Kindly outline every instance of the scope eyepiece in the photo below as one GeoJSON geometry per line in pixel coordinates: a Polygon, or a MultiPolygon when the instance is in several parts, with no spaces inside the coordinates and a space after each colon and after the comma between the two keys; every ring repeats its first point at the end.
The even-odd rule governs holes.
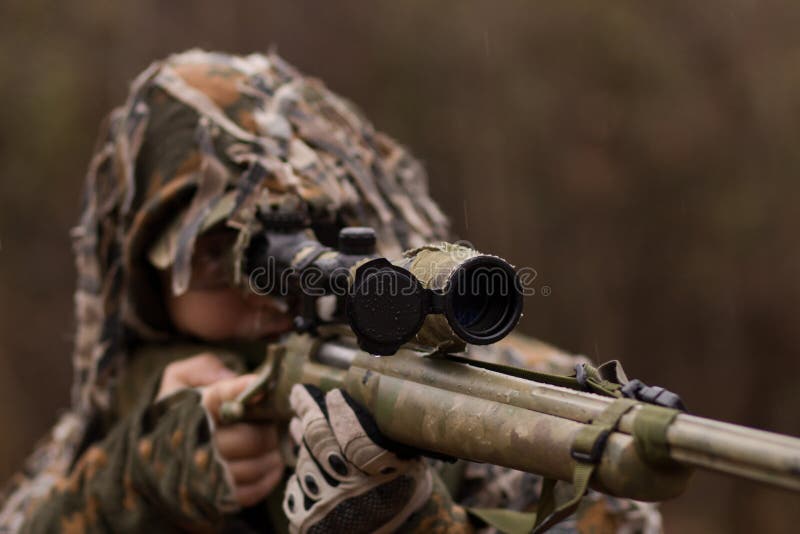
{"type": "Polygon", "coordinates": [[[316,298],[325,295],[344,297],[343,310],[341,297],[336,303],[335,320],[347,319],[362,349],[376,355],[391,355],[402,345],[412,340],[421,345],[459,351],[465,343],[480,345],[491,344],[505,337],[516,326],[522,313],[523,299],[518,275],[510,264],[495,256],[481,254],[470,248],[453,244],[428,245],[409,251],[395,262],[375,257],[375,234],[372,229],[355,227],[342,229],[339,235],[339,251],[325,247],[303,228],[276,224],[276,228],[269,228],[251,238],[242,267],[248,281],[258,269],[263,269],[265,280],[279,291],[287,291],[305,298],[301,312],[302,323],[313,329],[319,319],[314,306],[316,298]]]}

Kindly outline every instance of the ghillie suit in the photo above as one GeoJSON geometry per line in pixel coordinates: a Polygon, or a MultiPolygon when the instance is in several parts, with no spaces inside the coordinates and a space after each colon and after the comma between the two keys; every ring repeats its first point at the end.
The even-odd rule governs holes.
{"type": "MultiPolygon", "coordinates": [[[[153,385],[134,389],[140,404],[124,401],[127,377],[138,364],[132,356],[142,348],[177,338],[163,305],[162,278],[147,257],[152,245],[169,225],[179,226],[170,254],[172,292],[179,295],[189,287],[193,246],[211,212],[228,202],[226,225],[239,233],[234,252],[240,260],[251,236],[260,229],[259,211],[302,217],[323,244],[330,244],[341,226],[366,225],[376,229],[380,254],[396,257],[405,249],[448,237],[448,222],[428,194],[424,169],[402,146],[376,130],[349,102],[329,91],[320,81],[304,76],[275,54],[240,57],[194,50],[152,64],[134,80],[127,103],[113,111],[104,126],[88,171],[82,217],[73,232],[78,278],[75,297],[77,332],[73,360],[75,372],[71,407],[6,488],[0,518],[0,528],[16,532],[29,516],[40,514],[42,499],[70,495],[69,515],[61,517],[61,526],[103,530],[108,527],[98,495],[80,493],[91,479],[113,471],[110,493],[118,492],[120,514],[129,513],[148,502],[147,491],[159,492],[178,510],[174,523],[185,528],[216,524],[219,514],[237,509],[207,440],[178,433],[186,425],[203,426],[197,412],[189,404],[168,407],[176,422],[167,434],[149,436],[152,419],[168,410],[152,411],[153,385]],[[170,470],[170,453],[182,447],[194,456],[193,464],[170,470]],[[122,467],[102,443],[129,451],[132,458],[122,467]],[[201,479],[209,488],[203,499],[193,500],[186,493],[201,479]],[[139,471],[151,471],[158,487],[140,478],[139,471]]],[[[494,498],[491,505],[529,507],[536,499],[532,492],[524,503],[517,494],[494,498]]],[[[630,507],[603,508],[620,525],[630,507]]],[[[536,480],[529,475],[512,475],[504,471],[509,480],[536,480]]]]}

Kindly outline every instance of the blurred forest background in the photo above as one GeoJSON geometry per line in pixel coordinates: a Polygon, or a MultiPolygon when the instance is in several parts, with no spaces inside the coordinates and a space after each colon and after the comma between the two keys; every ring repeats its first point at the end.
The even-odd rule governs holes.
{"type": "MultiPolygon", "coordinates": [[[[376,125],[407,144],[428,164],[432,192],[450,214],[460,237],[538,272],[537,287],[550,286],[551,295],[528,298],[523,330],[595,360],[622,359],[629,374],[680,392],[694,413],[800,436],[800,324],[800,208],[800,4],[788,1],[568,2],[353,2],[216,2],[212,1],[62,2],[4,0],[0,6],[0,351],[0,478],[7,478],[68,401],[74,272],[67,230],[76,222],[84,173],[101,117],[125,98],[129,81],[153,60],[193,46],[235,52],[264,51],[274,44],[284,57],[359,104],[376,125]]],[[[667,532],[785,532],[800,522],[797,496],[699,472],[685,496],[663,506],[667,532]]]]}

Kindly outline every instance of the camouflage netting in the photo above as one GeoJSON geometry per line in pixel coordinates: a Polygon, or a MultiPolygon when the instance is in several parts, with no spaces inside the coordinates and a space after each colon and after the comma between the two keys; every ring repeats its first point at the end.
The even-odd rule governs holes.
{"type": "Polygon", "coordinates": [[[180,295],[189,285],[192,249],[204,219],[227,192],[235,190],[235,204],[227,224],[239,231],[238,249],[240,253],[260,224],[255,214],[261,209],[301,213],[315,229],[336,228],[345,225],[369,225],[376,229],[381,254],[395,256],[405,249],[447,236],[448,222],[428,195],[424,168],[393,140],[377,130],[347,101],[329,91],[320,81],[306,77],[275,54],[240,57],[192,50],[153,64],[134,80],[127,102],[112,112],[100,135],[98,146],[89,166],[82,218],[73,233],[78,275],[75,303],[77,320],[72,407],[27,462],[25,472],[17,475],[6,490],[0,525],[14,524],[13,517],[50,489],[103,428],[113,406],[114,380],[124,366],[127,352],[137,340],[165,338],[171,329],[161,302],[160,283],[155,269],[144,260],[147,250],[167,224],[181,217],[172,273],[173,292],[180,295]]]}

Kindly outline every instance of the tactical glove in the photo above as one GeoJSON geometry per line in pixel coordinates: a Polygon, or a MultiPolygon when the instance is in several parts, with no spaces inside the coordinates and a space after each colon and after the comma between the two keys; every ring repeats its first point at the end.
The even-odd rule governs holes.
{"type": "Polygon", "coordinates": [[[299,446],[295,473],[289,478],[283,504],[292,532],[309,533],[347,532],[352,534],[364,532],[390,532],[396,529],[414,512],[426,503],[432,493],[432,476],[425,459],[398,448],[379,432],[372,417],[342,390],[333,390],[326,394],[314,386],[295,385],[291,391],[290,402],[296,414],[290,425],[291,436],[299,446]]]}

